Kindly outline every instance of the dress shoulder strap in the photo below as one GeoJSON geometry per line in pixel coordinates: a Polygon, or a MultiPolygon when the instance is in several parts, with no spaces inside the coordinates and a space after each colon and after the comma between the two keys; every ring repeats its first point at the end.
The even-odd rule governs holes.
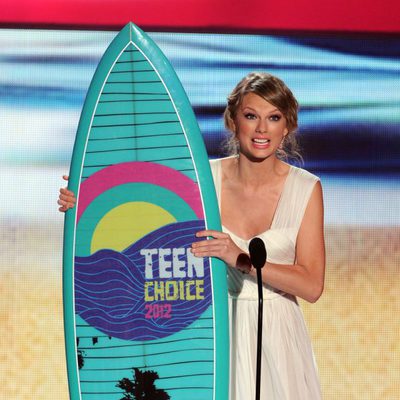
{"type": "Polygon", "coordinates": [[[288,177],[289,180],[285,186],[284,192],[281,198],[281,204],[279,204],[279,210],[274,221],[274,228],[290,228],[294,229],[297,236],[297,232],[300,227],[310,197],[315,185],[319,181],[318,177],[303,169],[292,166],[291,171],[288,177]]]}

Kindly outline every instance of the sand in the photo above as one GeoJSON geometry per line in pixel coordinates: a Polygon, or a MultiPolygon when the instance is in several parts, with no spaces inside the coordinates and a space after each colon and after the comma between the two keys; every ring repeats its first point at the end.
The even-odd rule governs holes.
{"type": "Polygon", "coordinates": [[[0,375],[3,379],[0,398],[17,400],[36,399],[68,399],[63,331],[61,254],[62,250],[62,223],[49,226],[12,224],[2,221],[0,241],[1,262],[0,267],[0,338],[0,375]]]}
{"type": "MultiPolygon", "coordinates": [[[[400,297],[400,228],[379,228],[335,227],[331,226],[326,229],[327,255],[327,266],[325,292],[316,304],[301,303],[312,339],[320,373],[324,399],[369,400],[398,400],[400,392],[400,297]]],[[[0,398],[15,400],[19,399],[62,400],[68,398],[63,336],[61,281],[62,224],[58,223],[50,226],[30,225],[19,226],[2,222],[0,249],[2,254],[0,270],[0,375],[3,379],[0,398]]]]}
{"type": "Polygon", "coordinates": [[[400,398],[400,317],[400,278],[400,228],[358,228],[330,227],[326,229],[327,251],[327,268],[324,294],[316,304],[301,303],[311,336],[319,367],[324,399],[385,400],[396,400],[400,398]]]}

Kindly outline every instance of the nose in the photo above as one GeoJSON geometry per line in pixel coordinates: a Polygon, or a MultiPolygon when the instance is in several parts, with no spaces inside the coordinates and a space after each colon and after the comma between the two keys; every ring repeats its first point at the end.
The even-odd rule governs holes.
{"type": "Polygon", "coordinates": [[[268,129],[268,125],[267,122],[261,119],[260,119],[256,128],[256,133],[267,133],[268,129]]]}

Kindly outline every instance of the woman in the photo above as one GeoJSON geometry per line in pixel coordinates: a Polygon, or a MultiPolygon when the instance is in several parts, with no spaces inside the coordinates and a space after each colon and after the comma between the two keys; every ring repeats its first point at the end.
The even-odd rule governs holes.
{"type": "MultiPolygon", "coordinates": [[[[239,261],[248,251],[249,241],[256,236],[263,238],[269,256],[262,270],[264,304],[261,385],[261,398],[271,400],[313,400],[321,398],[320,388],[310,341],[296,298],[298,296],[310,302],[316,302],[323,290],[325,262],[322,189],[318,178],[304,170],[289,165],[282,160],[297,154],[295,150],[295,135],[298,105],[292,93],[280,79],[264,73],[251,73],[240,81],[229,97],[224,115],[226,127],[232,132],[231,146],[236,153],[227,158],[210,161],[220,208],[223,232],[209,230],[198,232],[197,236],[205,239],[192,244],[192,252],[198,257],[211,256],[221,258],[229,267],[228,272],[231,334],[231,400],[246,400],[255,398],[256,352],[258,301],[255,269],[251,268],[245,275],[239,261]]],[[[60,190],[59,206],[62,212],[75,205],[75,199],[73,193],[65,188],[60,190]]]]}
{"type": "Polygon", "coordinates": [[[222,259],[228,266],[231,336],[231,400],[253,399],[255,391],[256,347],[258,302],[255,269],[251,269],[247,275],[238,270],[238,255],[248,252],[248,244],[253,237],[260,237],[265,243],[268,257],[262,271],[264,305],[261,386],[261,398],[271,400],[312,400],[321,398],[320,388],[311,346],[302,315],[296,300],[296,295],[313,303],[321,296],[324,281],[325,255],[323,228],[323,202],[321,185],[318,178],[304,170],[285,163],[282,159],[293,154],[298,105],[292,93],[280,79],[264,73],[251,73],[239,83],[228,98],[228,103],[224,115],[226,127],[231,131],[237,154],[223,159],[211,161],[211,165],[220,208],[223,232],[211,231],[200,231],[197,236],[212,239],[193,243],[192,250],[196,256],[213,256],[222,259]],[[287,154],[286,149],[291,149],[292,154],[287,154]]]}

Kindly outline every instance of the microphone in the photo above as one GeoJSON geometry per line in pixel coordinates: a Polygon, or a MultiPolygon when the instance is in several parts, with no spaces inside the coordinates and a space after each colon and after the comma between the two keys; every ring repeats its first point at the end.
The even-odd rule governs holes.
{"type": "Polygon", "coordinates": [[[256,377],[255,400],[260,400],[261,378],[261,364],[262,360],[261,356],[262,350],[262,341],[263,319],[263,289],[261,269],[265,264],[267,256],[265,245],[262,239],[255,237],[250,241],[249,246],[250,259],[252,264],[256,269],[257,277],[258,301],[258,315],[257,338],[256,365],[256,377]]]}
{"type": "Polygon", "coordinates": [[[261,269],[264,265],[266,261],[267,255],[265,245],[262,239],[255,237],[250,241],[249,246],[250,259],[253,266],[257,269],[261,269]]]}

